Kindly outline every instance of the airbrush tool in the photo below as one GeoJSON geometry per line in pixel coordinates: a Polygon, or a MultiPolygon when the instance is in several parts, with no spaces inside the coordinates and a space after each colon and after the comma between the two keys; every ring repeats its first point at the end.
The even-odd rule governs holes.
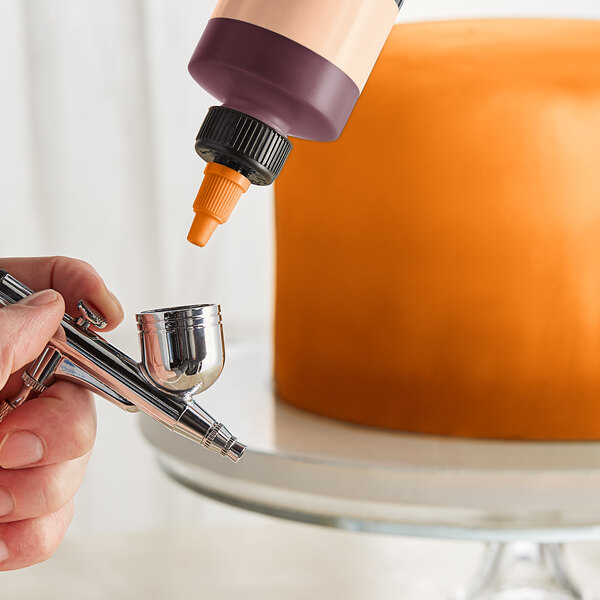
{"type": "MultiPolygon", "coordinates": [[[[237,463],[246,449],[222,424],[217,422],[194,401],[193,396],[209,388],[218,378],[224,366],[224,347],[220,306],[213,304],[195,305],[146,311],[136,315],[143,358],[139,364],[110,344],[89,327],[103,329],[107,322],[81,300],[78,305],[81,315],[78,319],[65,314],[60,328],[41,354],[23,373],[23,386],[17,397],[0,402],[0,420],[36,393],[41,393],[58,378],[76,383],[107,399],[129,413],[141,410],[170,429],[237,463]]],[[[0,305],[13,304],[32,294],[31,290],[4,270],[0,270],[0,305]]]]}

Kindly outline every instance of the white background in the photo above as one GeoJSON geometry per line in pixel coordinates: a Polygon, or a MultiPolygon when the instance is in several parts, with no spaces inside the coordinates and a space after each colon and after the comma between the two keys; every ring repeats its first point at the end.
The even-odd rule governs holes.
{"type": "MultiPolygon", "coordinates": [[[[207,0],[0,0],[0,256],[63,254],[83,258],[95,265],[125,306],[126,323],[108,339],[138,357],[134,314],[142,309],[197,302],[220,302],[223,308],[228,342],[270,326],[272,307],[273,234],[271,189],[250,189],[226,226],[220,228],[207,248],[197,249],[184,240],[192,217],[191,207],[205,167],[193,150],[194,137],[212,100],[187,74],[187,64],[215,2],[207,0]]],[[[136,419],[99,399],[99,438],[86,480],[77,498],[77,512],[70,535],[92,532],[129,532],[173,528],[247,517],[242,512],[222,509],[168,483],[156,467],[151,450],[139,434],[136,419]]],[[[536,16],[600,18],[599,0],[494,0],[406,0],[399,22],[497,16],[536,16]]]]}

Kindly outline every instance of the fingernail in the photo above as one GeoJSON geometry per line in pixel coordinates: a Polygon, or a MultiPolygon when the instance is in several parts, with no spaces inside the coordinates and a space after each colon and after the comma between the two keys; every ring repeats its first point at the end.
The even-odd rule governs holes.
{"type": "Polygon", "coordinates": [[[57,300],[58,296],[57,292],[53,290],[49,289],[47,290],[39,291],[27,297],[20,302],[20,304],[28,306],[38,307],[47,305],[51,304],[57,300]]]}
{"type": "Polygon", "coordinates": [[[3,488],[0,488],[0,518],[9,515],[14,509],[14,500],[12,494],[7,490],[3,488]]]}
{"type": "Polygon", "coordinates": [[[45,450],[44,441],[37,435],[28,431],[15,431],[7,434],[0,444],[0,466],[4,468],[17,468],[32,465],[38,462],[43,458],[45,450]]]}
{"type": "Polygon", "coordinates": [[[0,563],[4,562],[9,556],[9,551],[7,546],[6,543],[1,540],[0,541],[0,563]]]}

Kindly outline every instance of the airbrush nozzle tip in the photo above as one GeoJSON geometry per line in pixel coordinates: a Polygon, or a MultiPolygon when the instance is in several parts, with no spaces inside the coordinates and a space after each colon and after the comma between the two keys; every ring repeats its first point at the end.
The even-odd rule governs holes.
{"type": "Polygon", "coordinates": [[[236,464],[243,456],[247,446],[241,443],[235,438],[232,439],[235,439],[226,455],[229,458],[236,464]]]}
{"type": "Polygon", "coordinates": [[[239,461],[242,457],[247,447],[240,443],[235,436],[233,436],[223,424],[215,421],[197,405],[190,402],[178,420],[174,428],[175,432],[203,445],[204,447],[232,460],[234,463],[239,461]]]}

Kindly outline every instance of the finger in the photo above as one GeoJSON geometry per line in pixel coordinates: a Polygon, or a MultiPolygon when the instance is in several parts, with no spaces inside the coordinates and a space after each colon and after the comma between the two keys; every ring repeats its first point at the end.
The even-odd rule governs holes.
{"type": "Polygon", "coordinates": [[[72,519],[74,507],[72,499],[62,508],[53,514],[26,520],[9,523],[0,524],[0,571],[17,569],[33,565],[46,560],[52,556],[61,542],[72,519]]]}
{"type": "Polygon", "coordinates": [[[36,358],[59,327],[64,311],[64,304],[61,295],[52,290],[45,290],[28,297],[16,304],[0,308],[0,390],[11,374],[36,358]]]}
{"type": "Polygon", "coordinates": [[[91,450],[95,439],[96,429],[96,416],[94,402],[91,393],[74,384],[58,380],[38,398],[28,401],[7,416],[0,424],[0,467],[12,469],[54,464],[84,456],[91,450]]]}
{"type": "Polygon", "coordinates": [[[78,316],[79,312],[76,306],[80,299],[86,300],[104,316],[108,323],[106,330],[114,329],[123,319],[123,310],[118,300],[107,288],[104,282],[92,266],[83,261],[65,257],[44,257],[42,258],[20,258],[0,259],[0,267],[34,290],[50,288],[57,290],[65,299],[66,311],[73,316],[78,316]]]}
{"type": "Polygon", "coordinates": [[[0,523],[29,519],[54,513],[59,510],[71,500],[81,485],[91,453],[89,453],[79,459],[31,469],[0,470],[0,523]]]}
{"type": "Polygon", "coordinates": [[[0,401],[8,399],[12,399],[16,397],[23,388],[23,381],[22,377],[23,373],[27,370],[27,366],[22,368],[15,371],[9,378],[2,389],[0,389],[0,401]]]}

